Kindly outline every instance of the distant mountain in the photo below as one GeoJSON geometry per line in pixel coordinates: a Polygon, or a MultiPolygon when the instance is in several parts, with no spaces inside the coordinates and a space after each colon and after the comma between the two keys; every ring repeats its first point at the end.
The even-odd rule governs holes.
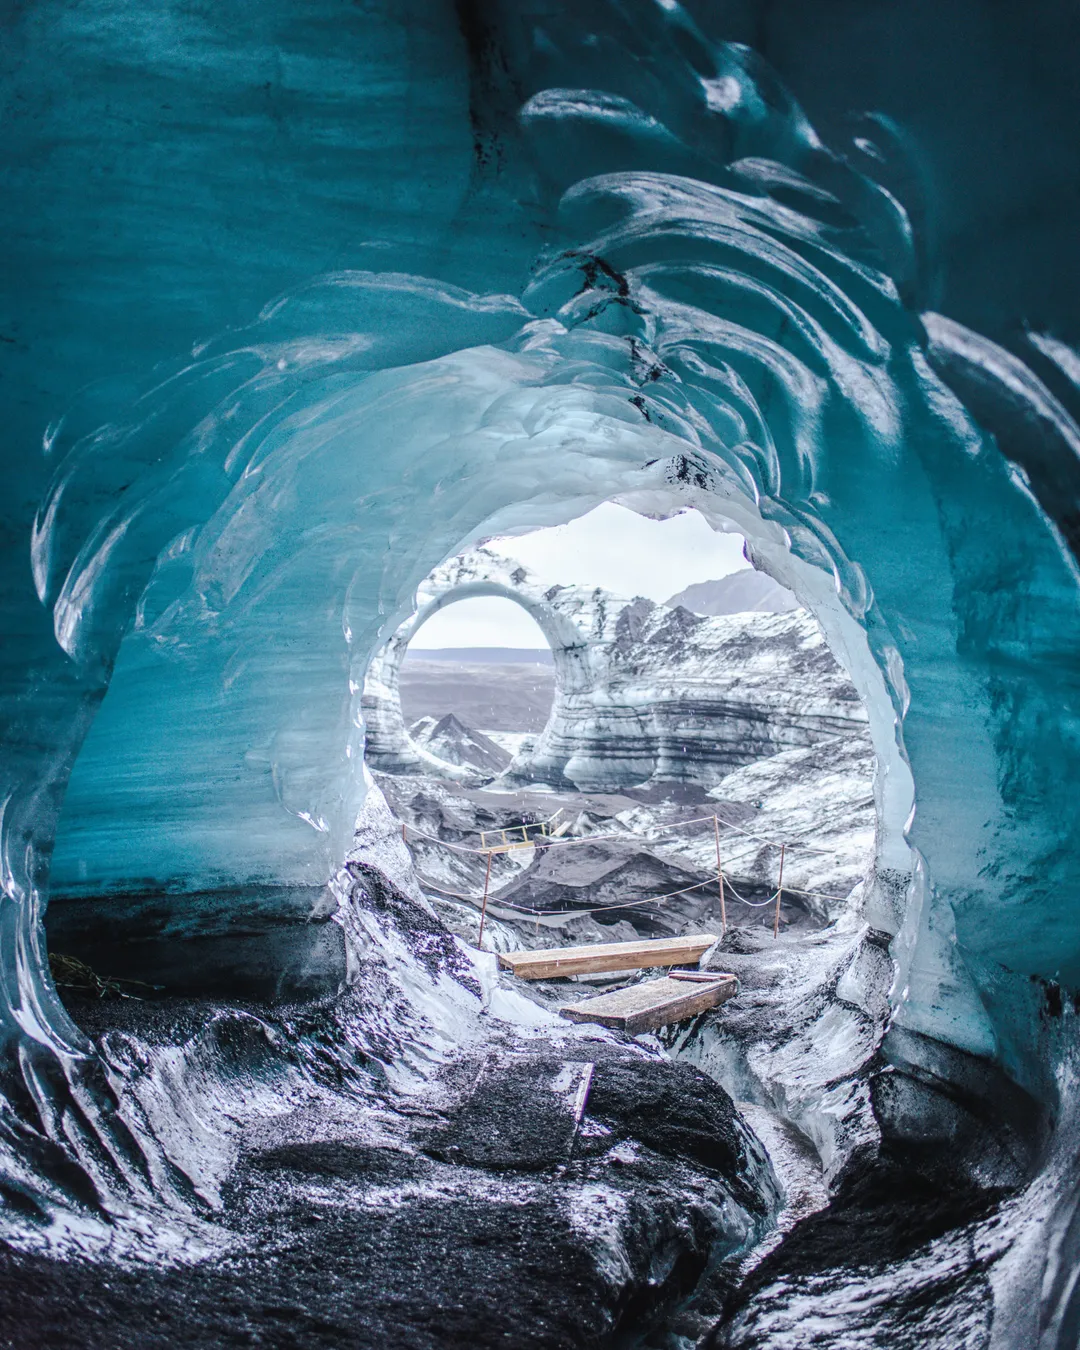
{"type": "Polygon", "coordinates": [[[680,606],[698,615],[715,616],[751,612],[787,613],[799,608],[799,602],[793,594],[765,573],[749,568],[734,573],[722,578],[693,584],[673,596],[665,602],[668,607],[680,606]]]}
{"type": "Polygon", "coordinates": [[[429,716],[422,717],[409,728],[409,735],[413,741],[441,759],[455,765],[472,767],[489,774],[498,774],[508,766],[512,755],[486,736],[467,727],[451,713],[437,720],[429,716]]]}
{"type": "Polygon", "coordinates": [[[424,649],[410,645],[406,659],[413,659],[474,664],[530,664],[553,665],[551,648],[533,649],[493,647],[424,649]]]}

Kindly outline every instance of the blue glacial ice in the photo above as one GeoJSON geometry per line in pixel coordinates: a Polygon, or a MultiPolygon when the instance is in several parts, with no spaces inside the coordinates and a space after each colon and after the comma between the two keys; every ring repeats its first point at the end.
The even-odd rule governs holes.
{"type": "MultiPolygon", "coordinates": [[[[41,922],[46,904],[101,903],[111,924],[163,907],[174,940],[218,932],[248,912],[304,927],[348,853],[366,791],[361,693],[370,655],[411,614],[418,586],[439,562],[484,538],[562,522],[612,498],[651,515],[691,508],[747,537],[756,562],[812,608],[867,705],[878,760],[876,870],[863,915],[892,945],[891,1023],[880,1053],[893,1086],[877,1102],[893,1136],[918,1137],[940,1104],[979,1099],[973,1063],[986,1065],[1033,1117],[1069,1122],[1070,1039],[1045,1011],[1080,982],[1074,888],[1080,591],[1075,560],[1080,357],[1050,333],[1016,348],[932,310],[927,211],[902,137],[882,121],[863,128],[859,154],[829,147],[759,55],[716,34],[702,6],[597,3],[526,16],[514,6],[470,6],[471,64],[449,6],[339,21],[329,4],[292,20],[272,9],[238,20],[225,43],[181,12],[45,7],[48,24],[20,21],[24,83],[60,39],[72,44],[72,82],[92,104],[110,62],[133,129],[102,147],[93,209],[77,191],[97,147],[73,132],[40,182],[22,187],[38,208],[47,192],[107,261],[58,289],[50,373],[34,373],[49,419],[43,484],[25,439],[11,439],[16,526],[6,539],[0,1031],[5,1040],[3,1158],[9,1192],[52,1217],[84,1203],[88,1185],[107,1208],[152,1209],[200,1147],[133,1091],[72,1024],[49,983],[41,922]],[[276,141],[264,159],[240,163],[245,120],[276,141]],[[138,270],[128,265],[123,230],[160,240],[138,270]],[[155,153],[128,151],[171,100],[155,153]],[[195,196],[189,218],[172,212],[171,175],[195,196]],[[266,224],[233,240],[226,222],[241,214],[266,224]],[[173,236],[199,218],[207,230],[179,247],[173,236]]],[[[1071,1202],[1054,1200],[1058,1261],[1068,1261],[1071,1202]]],[[[1046,1326],[1072,1287],[1050,1264],[1046,1326]]],[[[3,1221],[16,1236],[34,1225],[13,1207],[3,1221]]]]}

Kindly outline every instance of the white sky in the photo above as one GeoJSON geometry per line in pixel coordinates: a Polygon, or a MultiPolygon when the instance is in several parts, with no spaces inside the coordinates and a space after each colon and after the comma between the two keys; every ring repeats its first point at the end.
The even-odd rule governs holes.
{"type": "MultiPolygon", "coordinates": [[[[572,522],[526,535],[489,541],[488,548],[519,560],[549,583],[600,586],[626,597],[642,595],[661,603],[693,582],[716,579],[750,566],[743,557],[741,535],[716,533],[696,511],[689,510],[666,521],[651,520],[612,503],[605,503],[572,522]]],[[[537,649],[547,645],[538,627],[522,608],[509,600],[486,598],[455,602],[424,624],[412,646],[418,649],[500,646],[537,649]]]]}

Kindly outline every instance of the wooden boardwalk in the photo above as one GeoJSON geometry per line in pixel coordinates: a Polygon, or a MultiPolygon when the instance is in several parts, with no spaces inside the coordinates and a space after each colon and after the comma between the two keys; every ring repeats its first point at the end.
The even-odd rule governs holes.
{"type": "Polygon", "coordinates": [[[667,977],[630,986],[564,1006],[559,1010],[562,1017],[578,1023],[589,1022],[635,1035],[656,1030],[668,1024],[694,1017],[725,1002],[738,992],[739,982],[736,976],[722,972],[675,972],[667,977]]]}
{"type": "Polygon", "coordinates": [[[499,967],[521,978],[531,980],[549,979],[581,974],[643,969],[666,966],[696,965],[707,950],[719,940],[717,934],[704,933],[671,938],[525,951],[513,951],[498,954],[499,967]]]}

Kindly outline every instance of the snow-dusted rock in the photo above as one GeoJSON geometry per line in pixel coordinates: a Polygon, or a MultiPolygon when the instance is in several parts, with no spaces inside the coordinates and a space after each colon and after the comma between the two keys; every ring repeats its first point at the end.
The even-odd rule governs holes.
{"type": "Polygon", "coordinates": [[[424,747],[442,760],[460,767],[471,767],[485,774],[499,774],[510,764],[511,755],[483,733],[474,731],[465,725],[450,712],[441,718],[424,716],[410,726],[409,735],[413,743],[424,747]]]}
{"type": "MultiPolygon", "coordinates": [[[[867,735],[852,734],[802,749],[787,750],[732,771],[708,794],[721,823],[720,846],[723,869],[736,891],[755,901],[774,890],[780,879],[780,843],[784,844],[784,892],[820,919],[829,920],[850,909],[852,890],[865,878],[873,856],[876,820],[873,792],[873,751],[867,735]]],[[[654,849],[674,863],[704,873],[715,865],[716,846],[711,830],[655,835],[654,849]]],[[[625,824],[652,839],[655,827],[646,808],[640,808],[625,824]]],[[[739,899],[733,899],[735,916],[740,913],[739,899]]]]}

